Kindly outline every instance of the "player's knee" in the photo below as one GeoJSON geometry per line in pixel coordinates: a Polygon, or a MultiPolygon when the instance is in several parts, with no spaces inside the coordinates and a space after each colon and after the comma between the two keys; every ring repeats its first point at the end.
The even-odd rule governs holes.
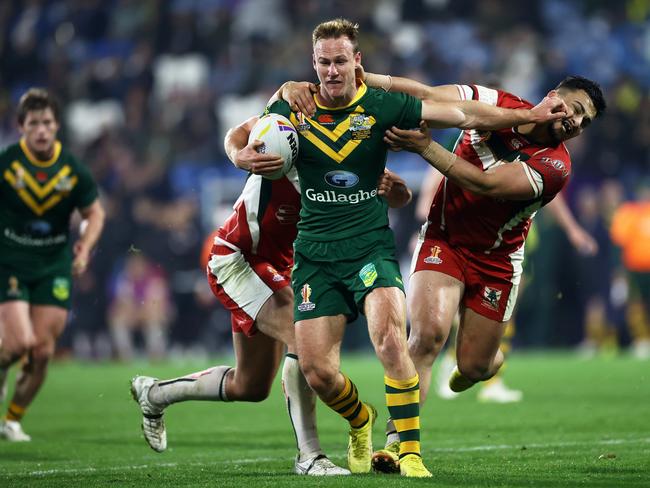
{"type": "Polygon", "coordinates": [[[448,336],[439,328],[429,328],[425,330],[416,330],[412,327],[408,343],[410,357],[419,358],[428,358],[433,361],[437,357],[445,343],[448,336]]]}
{"type": "Polygon", "coordinates": [[[463,362],[461,359],[458,363],[458,368],[461,374],[467,378],[471,380],[476,382],[481,381],[486,379],[490,376],[490,364],[483,364],[475,361],[471,361],[463,362]]]}
{"type": "Polygon", "coordinates": [[[271,389],[271,385],[261,384],[256,384],[248,387],[244,395],[244,400],[250,402],[261,402],[268,398],[270,394],[271,389]]]}
{"type": "Polygon", "coordinates": [[[34,340],[27,337],[18,337],[10,341],[5,341],[3,344],[2,357],[8,362],[12,363],[29,352],[34,346],[34,340]]]}
{"type": "Polygon", "coordinates": [[[403,362],[403,358],[408,356],[408,351],[405,338],[400,328],[394,326],[388,327],[378,333],[374,342],[375,352],[385,368],[392,368],[396,367],[403,362]]]}
{"type": "Polygon", "coordinates": [[[304,361],[301,360],[300,365],[306,380],[312,389],[320,395],[328,395],[335,386],[338,371],[325,365],[319,364],[313,361],[308,360],[304,361]]]}

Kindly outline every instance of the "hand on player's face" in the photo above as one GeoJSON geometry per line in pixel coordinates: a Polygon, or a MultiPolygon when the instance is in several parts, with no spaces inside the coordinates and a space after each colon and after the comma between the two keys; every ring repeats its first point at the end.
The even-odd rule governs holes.
{"type": "Polygon", "coordinates": [[[542,101],[531,110],[534,117],[533,123],[542,123],[563,118],[567,116],[567,106],[563,99],[557,95],[557,92],[550,92],[542,101]]]}
{"type": "Polygon", "coordinates": [[[289,104],[292,111],[295,112],[301,112],[308,117],[313,117],[316,110],[316,105],[313,96],[318,90],[317,86],[313,83],[307,82],[294,82],[292,81],[285,84],[282,91],[282,98],[289,104]]]}
{"type": "Polygon", "coordinates": [[[427,147],[431,141],[429,130],[425,122],[421,120],[419,130],[404,130],[393,127],[385,132],[384,141],[392,150],[398,150],[403,149],[411,152],[422,153],[427,147]]]}
{"type": "Polygon", "coordinates": [[[235,164],[240,168],[249,171],[254,174],[264,175],[271,174],[282,168],[284,163],[280,155],[272,153],[267,153],[259,152],[264,144],[261,140],[254,140],[238,152],[235,159],[235,164]]]}

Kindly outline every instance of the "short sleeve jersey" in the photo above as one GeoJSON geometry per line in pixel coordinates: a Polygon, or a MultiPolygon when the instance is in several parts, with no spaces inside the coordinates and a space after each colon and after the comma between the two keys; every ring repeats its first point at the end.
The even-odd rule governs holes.
{"type": "MultiPolygon", "coordinates": [[[[451,244],[473,251],[488,254],[511,254],[522,248],[533,217],[538,209],[552,200],[568,181],[571,170],[571,161],[568,151],[563,143],[553,147],[540,146],[527,139],[512,128],[493,131],[466,130],[462,132],[454,150],[456,154],[484,171],[502,164],[521,164],[535,193],[534,197],[527,201],[504,200],[478,195],[463,189],[447,179],[443,180],[434,199],[428,218],[433,230],[440,229],[446,233],[451,244]]],[[[532,104],[504,91],[473,85],[462,85],[458,87],[462,99],[477,100],[504,108],[519,109],[531,108],[532,104]]]]}
{"type": "Polygon", "coordinates": [[[217,237],[226,243],[225,245],[239,249],[245,254],[257,255],[265,259],[279,270],[284,270],[293,266],[293,250],[292,245],[297,233],[296,226],[299,217],[300,201],[300,191],[296,169],[292,168],[284,177],[276,180],[270,180],[258,175],[249,175],[244,190],[234,205],[234,212],[218,230],[217,237]]]}
{"type": "Polygon", "coordinates": [[[299,156],[296,164],[302,192],[302,205],[298,227],[298,237],[312,241],[329,241],[345,239],[388,226],[387,203],[377,195],[377,182],[385,167],[388,147],[383,141],[384,131],[393,126],[408,129],[417,127],[421,117],[421,101],[408,95],[396,93],[387,93],[362,84],[353,100],[346,107],[330,108],[317,104],[316,114],[311,118],[292,113],[287,103],[281,100],[268,107],[267,112],[277,113],[289,118],[299,133],[299,156]]]}
{"type": "Polygon", "coordinates": [[[40,161],[31,153],[22,139],[18,144],[11,145],[0,153],[0,255],[0,265],[21,270],[24,276],[48,274],[49,270],[67,268],[71,266],[71,253],[68,245],[70,218],[75,208],[85,208],[94,202],[98,195],[96,185],[87,168],[69,153],[63,149],[59,141],[55,142],[54,156],[49,161],[40,161]]]}

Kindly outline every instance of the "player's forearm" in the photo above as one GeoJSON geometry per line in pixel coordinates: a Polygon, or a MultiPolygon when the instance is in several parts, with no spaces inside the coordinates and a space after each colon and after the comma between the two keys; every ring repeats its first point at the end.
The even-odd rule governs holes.
{"type": "Polygon", "coordinates": [[[450,85],[430,86],[412,79],[394,76],[371,73],[365,73],[365,83],[369,86],[376,88],[380,88],[386,91],[405,93],[424,101],[425,100],[436,102],[453,102],[459,100],[459,92],[456,85],[450,85]]]}
{"type": "Polygon", "coordinates": [[[80,235],[79,242],[89,250],[92,250],[95,246],[100,236],[104,226],[105,218],[105,212],[98,199],[93,204],[82,212],[82,217],[83,219],[80,225],[80,235]]]}
{"type": "Polygon", "coordinates": [[[421,152],[421,156],[432,166],[448,178],[459,186],[474,193],[481,195],[491,195],[494,190],[494,184],[493,179],[490,174],[482,171],[473,165],[447,150],[434,141],[431,141],[429,145],[421,152]]]}
{"type": "Polygon", "coordinates": [[[531,110],[525,109],[507,109],[481,102],[475,101],[459,101],[454,104],[461,113],[460,122],[457,126],[462,129],[491,130],[495,130],[527,124],[534,121],[534,115],[531,110]]]}
{"type": "Polygon", "coordinates": [[[226,154],[232,163],[237,167],[240,167],[236,161],[237,153],[247,145],[249,133],[242,125],[229,129],[224,140],[224,146],[226,154]]]}

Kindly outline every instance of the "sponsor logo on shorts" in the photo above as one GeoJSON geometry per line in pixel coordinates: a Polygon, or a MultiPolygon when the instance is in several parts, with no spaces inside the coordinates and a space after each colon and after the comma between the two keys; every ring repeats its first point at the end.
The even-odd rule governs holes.
{"type": "Polygon", "coordinates": [[[339,188],[350,188],[355,186],[359,181],[359,176],[351,172],[340,170],[334,170],[336,171],[331,171],[325,174],[324,178],[327,183],[331,186],[339,188]]]}
{"type": "Polygon", "coordinates": [[[430,252],[431,254],[425,258],[424,257],[424,262],[428,264],[435,264],[437,265],[442,263],[443,262],[441,258],[439,256],[441,252],[441,248],[436,245],[430,248],[430,252]]]}
{"type": "Polygon", "coordinates": [[[359,276],[366,287],[370,287],[374,283],[378,276],[378,274],[375,265],[372,263],[368,263],[359,271],[359,276]]]}
{"type": "Polygon", "coordinates": [[[523,145],[523,143],[519,140],[515,138],[511,140],[511,144],[512,146],[515,150],[519,150],[523,145]]]}
{"type": "Polygon", "coordinates": [[[18,279],[14,276],[10,276],[8,280],[8,288],[6,293],[8,297],[16,298],[21,297],[22,293],[19,287],[19,283],[18,279]]]}
{"type": "Polygon", "coordinates": [[[271,279],[275,282],[279,282],[284,280],[285,278],[280,274],[271,266],[267,266],[267,271],[274,277],[271,279]]]}
{"type": "Polygon", "coordinates": [[[498,311],[499,302],[503,291],[485,286],[483,292],[483,296],[482,305],[495,311],[498,311]]]}
{"type": "Polygon", "coordinates": [[[311,288],[309,284],[304,284],[301,290],[302,303],[298,305],[298,311],[304,312],[314,310],[316,305],[310,301],[310,297],[312,292],[311,288]]]}
{"type": "Polygon", "coordinates": [[[61,301],[64,301],[68,299],[70,295],[70,283],[68,279],[64,277],[58,277],[54,279],[53,284],[52,292],[54,297],[61,301]]]}

